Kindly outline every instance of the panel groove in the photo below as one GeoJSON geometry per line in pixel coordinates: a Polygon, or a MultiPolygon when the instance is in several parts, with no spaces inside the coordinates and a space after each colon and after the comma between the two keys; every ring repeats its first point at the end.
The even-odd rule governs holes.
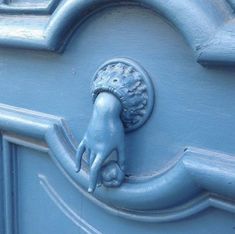
{"type": "Polygon", "coordinates": [[[66,203],[59,195],[50,184],[46,177],[43,175],[41,175],[39,174],[40,183],[44,190],[50,198],[55,204],[63,213],[66,216],[77,226],[87,233],[90,234],[101,234],[101,232],[99,231],[90,224],[88,223],[83,219],[70,207],[66,204],[66,203]]]}
{"type": "Polygon", "coordinates": [[[17,158],[13,156],[16,150],[14,146],[6,140],[5,140],[3,136],[3,170],[4,202],[4,224],[5,234],[17,234],[17,227],[18,227],[16,218],[17,216],[16,204],[17,200],[16,196],[17,190],[15,174],[15,170],[14,166],[15,164],[14,159],[17,158]]]}

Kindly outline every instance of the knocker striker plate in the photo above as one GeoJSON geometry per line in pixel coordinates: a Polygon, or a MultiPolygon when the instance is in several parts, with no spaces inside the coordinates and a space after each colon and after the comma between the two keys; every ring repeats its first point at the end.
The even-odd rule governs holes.
{"type": "Polygon", "coordinates": [[[95,100],[99,93],[104,92],[109,92],[113,94],[121,101],[123,108],[121,118],[125,128],[126,133],[127,132],[135,130],[143,125],[147,120],[151,114],[153,108],[154,102],[154,91],[152,83],[147,73],[140,65],[133,61],[129,59],[125,58],[116,58],[106,62],[97,70],[93,79],[93,85],[92,90],[93,100],[95,100]]]}

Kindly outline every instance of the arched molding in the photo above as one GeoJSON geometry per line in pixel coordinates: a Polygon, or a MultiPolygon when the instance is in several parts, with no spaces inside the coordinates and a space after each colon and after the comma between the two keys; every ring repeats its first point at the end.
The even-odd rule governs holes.
{"type": "MultiPolygon", "coordinates": [[[[130,0],[126,1],[114,0],[64,0],[58,5],[53,14],[48,16],[48,20],[45,20],[45,25],[37,30],[33,30],[24,25],[17,26],[17,34],[10,32],[16,27],[9,17],[9,24],[0,27],[0,45],[7,46],[56,51],[62,51],[68,42],[73,32],[80,23],[84,21],[87,17],[101,9],[113,5],[132,4],[151,9],[161,15],[174,25],[184,36],[190,45],[196,56],[198,62],[202,64],[213,64],[230,65],[235,63],[235,55],[234,51],[235,37],[235,23],[233,11],[234,0],[228,0],[215,1],[211,0],[193,0],[189,1],[181,0],[171,0],[167,1],[161,0],[130,0]]],[[[23,16],[20,14],[19,19],[23,16]]],[[[38,19],[42,16],[38,15],[38,19]]]]}

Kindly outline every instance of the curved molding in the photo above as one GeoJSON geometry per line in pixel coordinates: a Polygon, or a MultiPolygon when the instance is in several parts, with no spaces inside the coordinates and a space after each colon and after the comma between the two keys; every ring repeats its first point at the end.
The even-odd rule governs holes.
{"type": "Polygon", "coordinates": [[[74,30],[87,17],[98,10],[111,5],[132,4],[151,9],[160,14],[177,27],[186,39],[195,53],[198,62],[202,64],[208,64],[235,65],[235,51],[234,47],[235,41],[235,25],[233,11],[232,7],[235,1],[231,0],[224,0],[216,2],[212,0],[203,1],[193,0],[189,1],[181,0],[172,0],[168,1],[162,0],[131,0],[127,1],[113,0],[78,0],[63,0],[58,6],[53,14],[49,18],[49,22],[46,21],[44,27],[40,28],[36,33],[27,28],[20,29],[25,26],[17,26],[12,22],[9,23],[8,30],[4,30],[0,35],[0,44],[4,46],[8,46],[57,51],[61,51],[74,30]],[[10,33],[13,27],[17,27],[19,32],[16,37],[10,33]]]}
{"type": "MultiPolygon", "coordinates": [[[[93,202],[116,215],[132,219],[146,221],[172,221],[192,215],[211,206],[235,213],[235,157],[210,151],[194,148],[189,148],[184,151],[176,162],[161,171],[150,177],[130,178],[126,178],[123,184],[120,188],[110,189],[103,187],[97,188],[93,195],[87,194],[88,180],[87,166],[84,162],[84,166],[79,174],[75,173],[75,153],[76,145],[70,132],[61,118],[3,105],[0,105],[0,128],[3,132],[14,133],[16,138],[27,138],[32,140],[24,146],[31,147],[38,141],[42,141],[48,145],[48,151],[55,163],[66,177],[70,180],[72,184],[76,187],[93,202]]],[[[16,144],[24,144],[23,141],[17,140],[16,144]]],[[[34,148],[39,149],[38,145],[34,148]]]]}

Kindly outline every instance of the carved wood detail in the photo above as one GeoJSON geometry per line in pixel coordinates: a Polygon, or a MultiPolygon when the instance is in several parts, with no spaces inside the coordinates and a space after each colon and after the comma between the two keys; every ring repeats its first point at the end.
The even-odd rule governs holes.
{"type": "MultiPolygon", "coordinates": [[[[5,205],[5,213],[9,213],[9,217],[13,215],[12,210],[13,203],[11,199],[12,179],[9,174],[14,166],[11,155],[14,153],[14,145],[20,145],[48,153],[57,166],[69,179],[75,187],[89,199],[106,210],[116,215],[131,219],[149,222],[160,222],[171,221],[181,219],[197,213],[210,207],[213,207],[235,213],[235,208],[233,200],[235,199],[235,189],[233,185],[235,182],[235,160],[233,156],[223,154],[196,148],[187,148],[181,153],[181,157],[164,169],[161,173],[157,172],[150,177],[144,177],[126,178],[123,184],[120,188],[113,190],[108,190],[104,187],[98,188],[93,195],[87,193],[88,182],[88,178],[86,162],[83,163],[83,167],[79,175],[75,171],[75,151],[77,144],[74,140],[63,119],[57,117],[8,106],[0,105],[0,128],[3,133],[3,169],[5,205]]],[[[6,225],[9,230],[14,227],[12,220],[8,219],[6,225]]]]}
{"type": "Polygon", "coordinates": [[[78,1],[72,0],[63,1],[59,4],[59,0],[53,0],[41,8],[40,4],[30,7],[19,6],[15,8],[13,5],[3,4],[0,5],[0,12],[4,13],[0,16],[10,21],[6,30],[1,30],[0,38],[0,45],[6,46],[55,51],[61,52],[66,44],[73,30],[88,16],[94,12],[114,4],[134,4],[154,10],[164,17],[178,28],[188,42],[195,54],[198,62],[204,65],[212,65],[216,64],[225,65],[235,65],[235,51],[234,47],[235,41],[235,26],[234,13],[234,0],[226,0],[220,1],[216,4],[211,1],[204,1],[203,4],[199,1],[195,0],[189,1],[182,1],[174,0],[170,1],[156,0],[131,0],[127,1],[113,0],[111,4],[109,0],[78,1]],[[35,32],[23,25],[16,25],[5,13],[11,13],[18,14],[19,20],[23,17],[22,13],[27,14],[35,14],[35,26],[41,14],[48,14],[48,20],[45,20],[45,25],[35,32]],[[17,36],[12,32],[13,28],[18,32],[17,36]],[[53,10],[56,11],[50,16],[53,10]]]}

